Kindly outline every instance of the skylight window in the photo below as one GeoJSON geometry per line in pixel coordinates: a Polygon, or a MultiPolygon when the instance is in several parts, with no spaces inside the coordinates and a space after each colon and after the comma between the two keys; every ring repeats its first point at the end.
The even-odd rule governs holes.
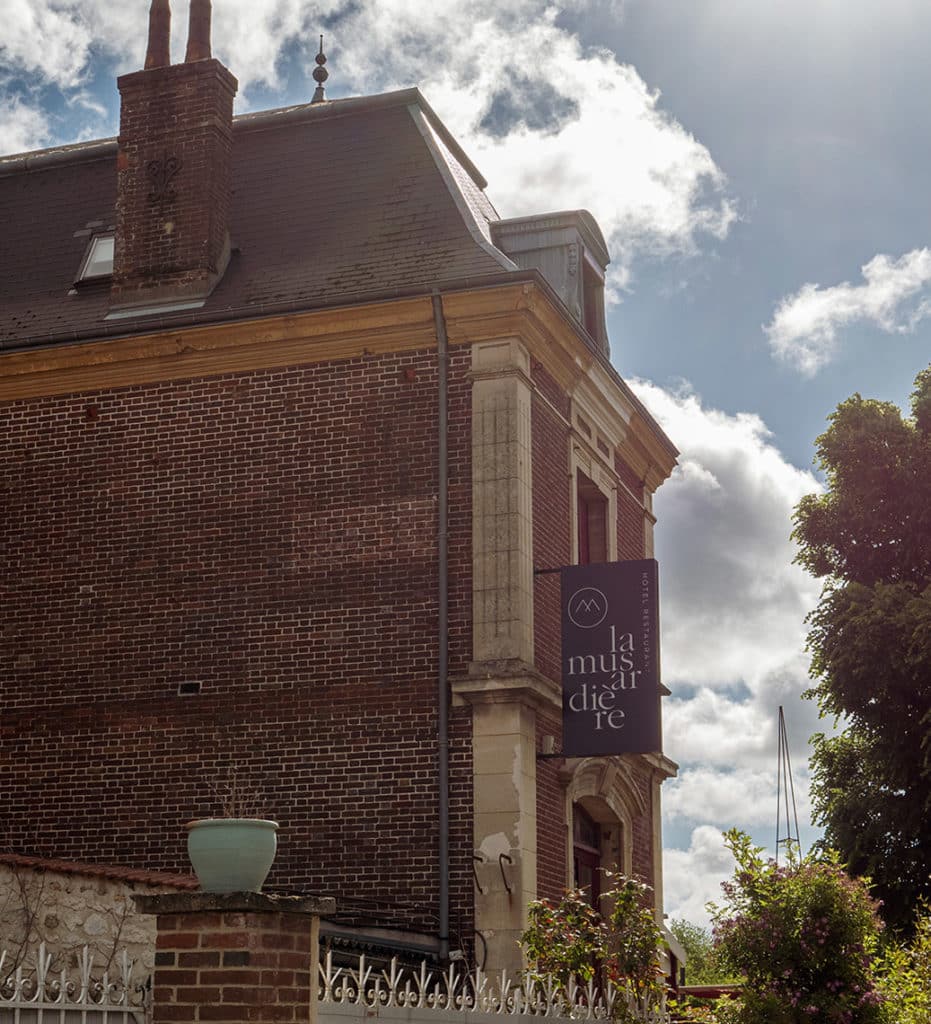
{"type": "Polygon", "coordinates": [[[111,276],[113,272],[114,250],[114,236],[110,234],[101,234],[94,236],[91,240],[81,265],[77,278],[77,282],[89,281],[111,276]]]}

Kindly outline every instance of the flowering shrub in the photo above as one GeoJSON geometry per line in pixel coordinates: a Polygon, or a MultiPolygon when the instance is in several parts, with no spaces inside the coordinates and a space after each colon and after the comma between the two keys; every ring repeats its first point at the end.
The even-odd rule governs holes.
{"type": "Polygon", "coordinates": [[[672,1020],[679,1024],[739,1024],[743,1007],[740,1000],[724,997],[713,999],[687,996],[668,1002],[672,1020]]]}
{"type": "Polygon", "coordinates": [[[545,899],[531,902],[528,909],[528,927],[521,937],[521,946],[528,961],[537,974],[554,976],[564,986],[573,978],[589,981],[594,977],[597,959],[603,955],[605,924],[600,914],[590,903],[583,888],[568,891],[557,904],[545,899]]]}
{"type": "Polygon", "coordinates": [[[904,947],[892,944],[882,952],[877,964],[880,990],[885,1000],[886,1017],[890,1024],[927,1024],[931,1019],[931,907],[924,905],[917,914],[915,932],[911,945],[904,947]]]}
{"type": "Polygon", "coordinates": [[[620,995],[611,1008],[615,1021],[637,1021],[640,1013],[655,1009],[661,1004],[664,992],[663,972],[660,963],[661,933],[655,922],[649,899],[650,888],[634,879],[605,872],[609,888],[602,895],[603,915],[592,906],[584,889],[569,890],[558,902],[539,900],[529,904],[528,927],[521,937],[521,946],[534,973],[553,976],[565,985],[573,980],[588,981],[598,978],[613,983],[620,995]]]}
{"type": "Polygon", "coordinates": [[[724,835],[727,844],[737,863],[734,879],[721,885],[726,899],[722,907],[712,906],[715,938],[726,962],[746,979],[737,1024],[871,1024],[884,1021],[883,1002],[874,978],[872,959],[882,927],[864,881],[848,877],[836,860],[792,859],[786,867],[761,859],[761,848],[752,847],[748,836],[734,829],[724,835]]]}

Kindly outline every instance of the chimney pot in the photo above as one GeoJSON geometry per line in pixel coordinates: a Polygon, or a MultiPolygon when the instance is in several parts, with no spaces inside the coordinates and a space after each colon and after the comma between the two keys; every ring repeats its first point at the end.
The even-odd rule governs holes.
{"type": "Polygon", "coordinates": [[[211,58],[211,15],[212,11],[211,0],[191,0],[189,19],[189,34],[185,59],[187,63],[211,58]]]}
{"type": "Polygon", "coordinates": [[[147,50],[144,69],[152,69],[170,65],[170,26],[171,14],[169,0],[152,0],[149,15],[149,29],[147,50]]]}

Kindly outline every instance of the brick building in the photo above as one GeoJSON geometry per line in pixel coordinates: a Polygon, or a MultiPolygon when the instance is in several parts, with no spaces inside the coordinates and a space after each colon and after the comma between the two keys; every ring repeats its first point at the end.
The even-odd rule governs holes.
{"type": "Polygon", "coordinates": [[[528,898],[557,892],[602,864],[639,874],[661,891],[659,789],[675,768],[661,753],[585,759],[537,757],[561,749],[559,584],[534,568],[652,556],[651,495],[673,468],[676,450],[610,364],[603,305],[606,245],[591,215],[578,211],[501,221],[484,194],[485,181],[416,89],[232,117],[235,84],[196,24],[186,63],[170,65],[155,0],[146,69],[123,77],[120,138],[0,159],[0,435],[3,439],[0,770],[4,808],[0,842],[15,853],[184,872],[184,821],[216,812],[214,792],[231,778],[282,826],[272,888],[336,895],[341,916],[327,926],[445,955],[447,942],[493,967],[512,964],[528,898]]]}

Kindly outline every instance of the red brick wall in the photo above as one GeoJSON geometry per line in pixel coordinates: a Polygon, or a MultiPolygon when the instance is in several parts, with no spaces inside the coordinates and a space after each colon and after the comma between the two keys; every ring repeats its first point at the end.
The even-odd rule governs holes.
{"type": "MultiPolygon", "coordinates": [[[[532,462],[534,568],[559,568],[571,562],[571,495],[568,468],[569,429],[567,425],[570,401],[542,366],[534,362],[531,375],[536,389],[532,404],[533,455],[532,462]]],[[[561,628],[558,573],[534,577],[534,633],[535,663],[538,670],[555,681],[560,678],[560,644],[561,628]]]]}
{"type": "MultiPolygon", "coordinates": [[[[434,928],[436,895],[436,353],[401,356],[387,356],[10,403],[0,406],[0,426],[6,449],[3,500],[0,762],[4,778],[4,844],[17,851],[167,870],[185,870],[182,822],[217,811],[210,787],[234,765],[262,809],[282,822],[280,853],[270,883],[338,895],[343,910],[357,898],[399,923],[434,928]],[[200,681],[200,695],[177,696],[179,683],[200,681]]],[[[470,451],[468,353],[454,352],[451,371],[451,665],[466,663],[471,635],[470,451]]],[[[453,923],[471,932],[471,738],[468,708],[453,712],[451,746],[453,923]]]]}
{"type": "Polygon", "coordinates": [[[618,537],[618,559],[644,559],[644,514],[642,501],[644,491],[643,484],[624,461],[616,454],[615,459],[615,469],[622,483],[618,490],[618,519],[617,523],[618,537]]]}
{"type": "Polygon", "coordinates": [[[652,789],[649,772],[645,769],[637,775],[637,784],[647,808],[647,814],[635,816],[632,823],[632,875],[652,886],[654,882],[652,854],[653,850],[652,817],[652,789]]]}
{"type": "MultiPolygon", "coordinates": [[[[537,848],[538,852],[537,873],[538,896],[542,898],[558,898],[566,889],[566,844],[565,789],[558,776],[560,764],[559,760],[537,760],[537,848]]],[[[537,749],[540,750],[542,737],[548,735],[556,736],[558,750],[561,737],[562,727],[559,712],[538,711],[537,720],[537,749]]]]}
{"type": "MultiPolygon", "coordinates": [[[[568,398],[541,365],[534,363],[532,374],[537,393],[533,396],[532,423],[534,443],[532,468],[533,502],[534,564],[537,568],[559,567],[571,561],[571,520],[568,457],[569,432],[566,423],[569,412],[568,398]]],[[[555,762],[541,760],[537,762],[537,875],[539,896],[557,897],[565,888],[565,793],[559,781],[555,762]]],[[[553,680],[560,679],[560,642],[561,630],[558,574],[536,576],[534,587],[534,622],[535,662],[538,670],[553,680]]],[[[543,736],[554,736],[556,750],[561,750],[562,728],[560,714],[540,711],[537,717],[537,749],[541,751],[543,736]]]]}

